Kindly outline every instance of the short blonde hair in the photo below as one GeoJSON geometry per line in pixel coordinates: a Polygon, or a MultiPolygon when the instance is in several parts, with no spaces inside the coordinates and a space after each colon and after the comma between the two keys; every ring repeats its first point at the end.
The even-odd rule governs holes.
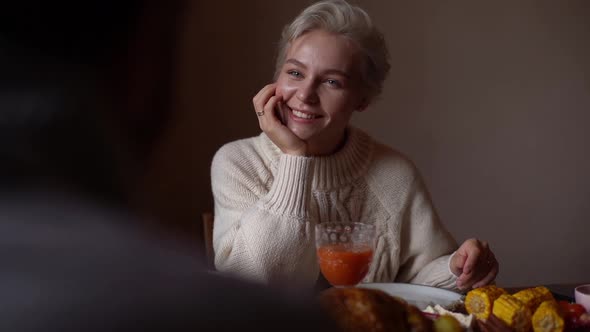
{"type": "Polygon", "coordinates": [[[358,45],[363,56],[363,68],[361,68],[362,82],[368,93],[369,98],[372,99],[381,93],[384,81],[390,69],[389,56],[385,41],[381,32],[374,26],[370,17],[363,9],[351,5],[343,0],[324,0],[316,3],[306,8],[287,26],[283,30],[279,45],[275,71],[275,79],[277,79],[285,60],[287,52],[292,41],[308,32],[315,30],[323,30],[349,38],[358,45]]]}

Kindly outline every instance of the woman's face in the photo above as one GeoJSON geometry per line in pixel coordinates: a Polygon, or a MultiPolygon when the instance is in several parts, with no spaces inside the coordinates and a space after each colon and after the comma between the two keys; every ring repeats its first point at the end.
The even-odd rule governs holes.
{"type": "Polygon", "coordinates": [[[323,30],[313,30],[294,40],[287,52],[284,63],[277,80],[276,95],[283,97],[282,111],[284,120],[288,128],[300,138],[308,143],[308,147],[312,155],[321,155],[333,153],[338,149],[344,138],[345,132],[353,111],[362,110],[366,107],[367,101],[363,92],[360,69],[361,59],[360,51],[354,43],[345,37],[327,32],[323,30]]]}

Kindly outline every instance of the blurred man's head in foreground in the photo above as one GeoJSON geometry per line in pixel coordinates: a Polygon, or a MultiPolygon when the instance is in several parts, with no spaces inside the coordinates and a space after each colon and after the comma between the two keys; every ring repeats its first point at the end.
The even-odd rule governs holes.
{"type": "Polygon", "coordinates": [[[128,101],[130,65],[141,59],[131,59],[130,53],[139,36],[139,27],[148,2],[138,1],[67,2],[57,1],[12,1],[3,5],[0,22],[0,147],[0,180],[5,190],[21,190],[36,187],[49,187],[82,192],[120,203],[125,200],[125,189],[133,173],[136,155],[130,142],[134,139],[123,123],[128,117],[128,101]]]}

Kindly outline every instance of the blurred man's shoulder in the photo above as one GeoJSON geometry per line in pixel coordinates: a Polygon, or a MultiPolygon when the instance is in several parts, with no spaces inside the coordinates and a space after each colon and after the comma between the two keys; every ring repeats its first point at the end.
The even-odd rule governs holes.
{"type": "Polygon", "coordinates": [[[77,199],[54,198],[41,194],[33,194],[14,199],[0,200],[0,211],[3,221],[0,225],[0,291],[4,295],[0,301],[4,319],[0,323],[1,330],[20,331],[56,331],[71,330],[84,331],[113,330],[160,330],[195,331],[203,328],[216,330],[250,328],[262,331],[289,330],[314,330],[326,323],[310,299],[289,297],[279,291],[207,271],[196,256],[177,243],[168,245],[164,239],[149,235],[125,214],[111,208],[77,199]],[[44,313],[33,320],[22,320],[23,316],[33,312],[44,313]]]}

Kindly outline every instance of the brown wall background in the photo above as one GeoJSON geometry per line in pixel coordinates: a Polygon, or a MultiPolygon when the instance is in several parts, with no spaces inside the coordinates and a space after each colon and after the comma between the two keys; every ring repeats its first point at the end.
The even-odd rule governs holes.
{"type": "MultiPolygon", "coordinates": [[[[381,99],[366,112],[359,115],[352,121],[378,139],[404,152],[414,160],[426,179],[442,219],[459,241],[472,237],[488,239],[502,264],[498,283],[507,286],[541,283],[590,281],[590,157],[588,153],[590,110],[590,1],[502,1],[476,2],[465,0],[445,2],[435,0],[413,1],[364,0],[355,2],[366,8],[385,35],[391,51],[392,70],[381,99]]],[[[227,142],[259,133],[250,100],[272,77],[276,44],[282,27],[310,1],[249,0],[239,1],[189,2],[178,23],[180,32],[173,92],[173,110],[168,127],[155,151],[141,190],[140,202],[145,209],[181,232],[198,238],[200,213],[212,209],[209,178],[210,161],[215,151],[227,142]]]]}

